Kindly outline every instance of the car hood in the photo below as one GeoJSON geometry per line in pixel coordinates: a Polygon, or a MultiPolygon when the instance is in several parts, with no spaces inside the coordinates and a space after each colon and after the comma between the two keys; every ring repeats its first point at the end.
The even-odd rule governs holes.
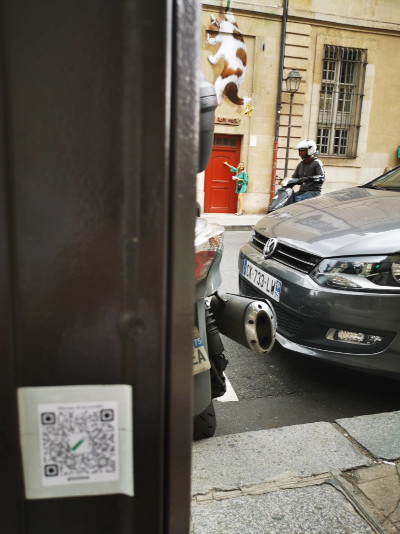
{"type": "Polygon", "coordinates": [[[317,198],[300,202],[280,209],[268,215],[260,220],[255,227],[257,231],[268,237],[276,237],[281,241],[300,249],[311,252],[322,257],[333,257],[339,255],[353,255],[388,254],[400,251],[400,193],[391,191],[382,191],[358,187],[354,187],[326,194],[317,198]]]}

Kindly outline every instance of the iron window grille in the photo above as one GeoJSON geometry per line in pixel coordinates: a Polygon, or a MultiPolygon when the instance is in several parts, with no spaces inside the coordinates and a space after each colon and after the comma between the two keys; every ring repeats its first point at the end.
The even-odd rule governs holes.
{"type": "Polygon", "coordinates": [[[235,147],[236,145],[236,139],[237,138],[224,135],[214,135],[214,139],[213,144],[216,145],[231,146],[235,147]]]}
{"type": "Polygon", "coordinates": [[[364,93],[365,76],[367,61],[367,50],[325,45],[323,63],[317,131],[317,144],[320,154],[330,156],[353,158],[357,157],[357,147],[359,135],[362,104],[364,93]]]}

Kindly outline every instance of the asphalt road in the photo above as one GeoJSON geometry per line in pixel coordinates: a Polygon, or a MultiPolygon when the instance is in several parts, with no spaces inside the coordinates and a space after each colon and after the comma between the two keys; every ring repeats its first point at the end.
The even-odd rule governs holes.
{"type": "MultiPolygon", "coordinates": [[[[225,400],[215,402],[217,417],[217,435],[222,435],[320,421],[334,422],[338,418],[400,410],[400,385],[398,381],[348,370],[343,368],[312,360],[284,349],[276,342],[272,352],[266,355],[257,355],[227,338],[223,337],[226,355],[230,362],[225,373],[233,389],[225,400]],[[230,400],[236,396],[237,400],[230,400]]],[[[238,293],[238,272],[237,263],[239,247],[248,239],[249,231],[226,231],[224,254],[221,266],[222,280],[221,291],[238,293]]]]}

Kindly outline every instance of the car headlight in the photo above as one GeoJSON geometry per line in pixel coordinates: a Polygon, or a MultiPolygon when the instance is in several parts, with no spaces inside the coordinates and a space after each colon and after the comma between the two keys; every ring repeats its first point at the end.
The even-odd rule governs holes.
{"type": "Polygon", "coordinates": [[[372,256],[329,258],[320,262],[311,273],[311,277],[321,286],[345,290],[356,290],[379,291],[385,288],[389,289],[396,288],[400,289],[400,255],[387,256],[383,255],[381,256],[372,256]]]}

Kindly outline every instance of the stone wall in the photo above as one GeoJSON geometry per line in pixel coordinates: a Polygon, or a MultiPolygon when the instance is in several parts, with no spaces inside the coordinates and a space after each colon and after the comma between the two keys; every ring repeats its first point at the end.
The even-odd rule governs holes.
{"type": "MultiPolygon", "coordinates": [[[[288,175],[292,173],[299,161],[297,152],[294,148],[302,138],[316,138],[321,82],[324,44],[366,49],[368,53],[357,157],[353,158],[321,157],[328,175],[322,192],[330,191],[364,183],[388,169],[398,165],[397,148],[400,144],[400,104],[397,98],[397,88],[400,82],[400,74],[397,68],[400,58],[400,3],[396,0],[371,0],[367,2],[350,2],[346,0],[289,0],[283,78],[295,67],[302,76],[300,88],[293,98],[291,135],[289,146],[288,175]]],[[[239,94],[251,97],[254,110],[249,114],[244,114],[244,106],[237,106],[225,99],[216,112],[215,132],[241,136],[241,158],[245,163],[251,179],[244,201],[244,209],[249,213],[263,213],[269,202],[271,187],[274,139],[278,94],[279,67],[283,0],[271,2],[230,1],[230,9],[245,40],[248,57],[245,77],[239,89],[239,94]]],[[[212,65],[207,58],[219,48],[208,45],[206,37],[212,14],[223,19],[225,15],[227,2],[220,0],[210,0],[203,3],[201,37],[201,67],[207,79],[214,83],[221,68],[220,64],[212,65]]],[[[289,96],[283,81],[277,159],[277,176],[284,175],[289,113],[289,96]]],[[[202,203],[204,196],[204,177],[200,174],[197,185],[198,200],[202,203]]]]}

